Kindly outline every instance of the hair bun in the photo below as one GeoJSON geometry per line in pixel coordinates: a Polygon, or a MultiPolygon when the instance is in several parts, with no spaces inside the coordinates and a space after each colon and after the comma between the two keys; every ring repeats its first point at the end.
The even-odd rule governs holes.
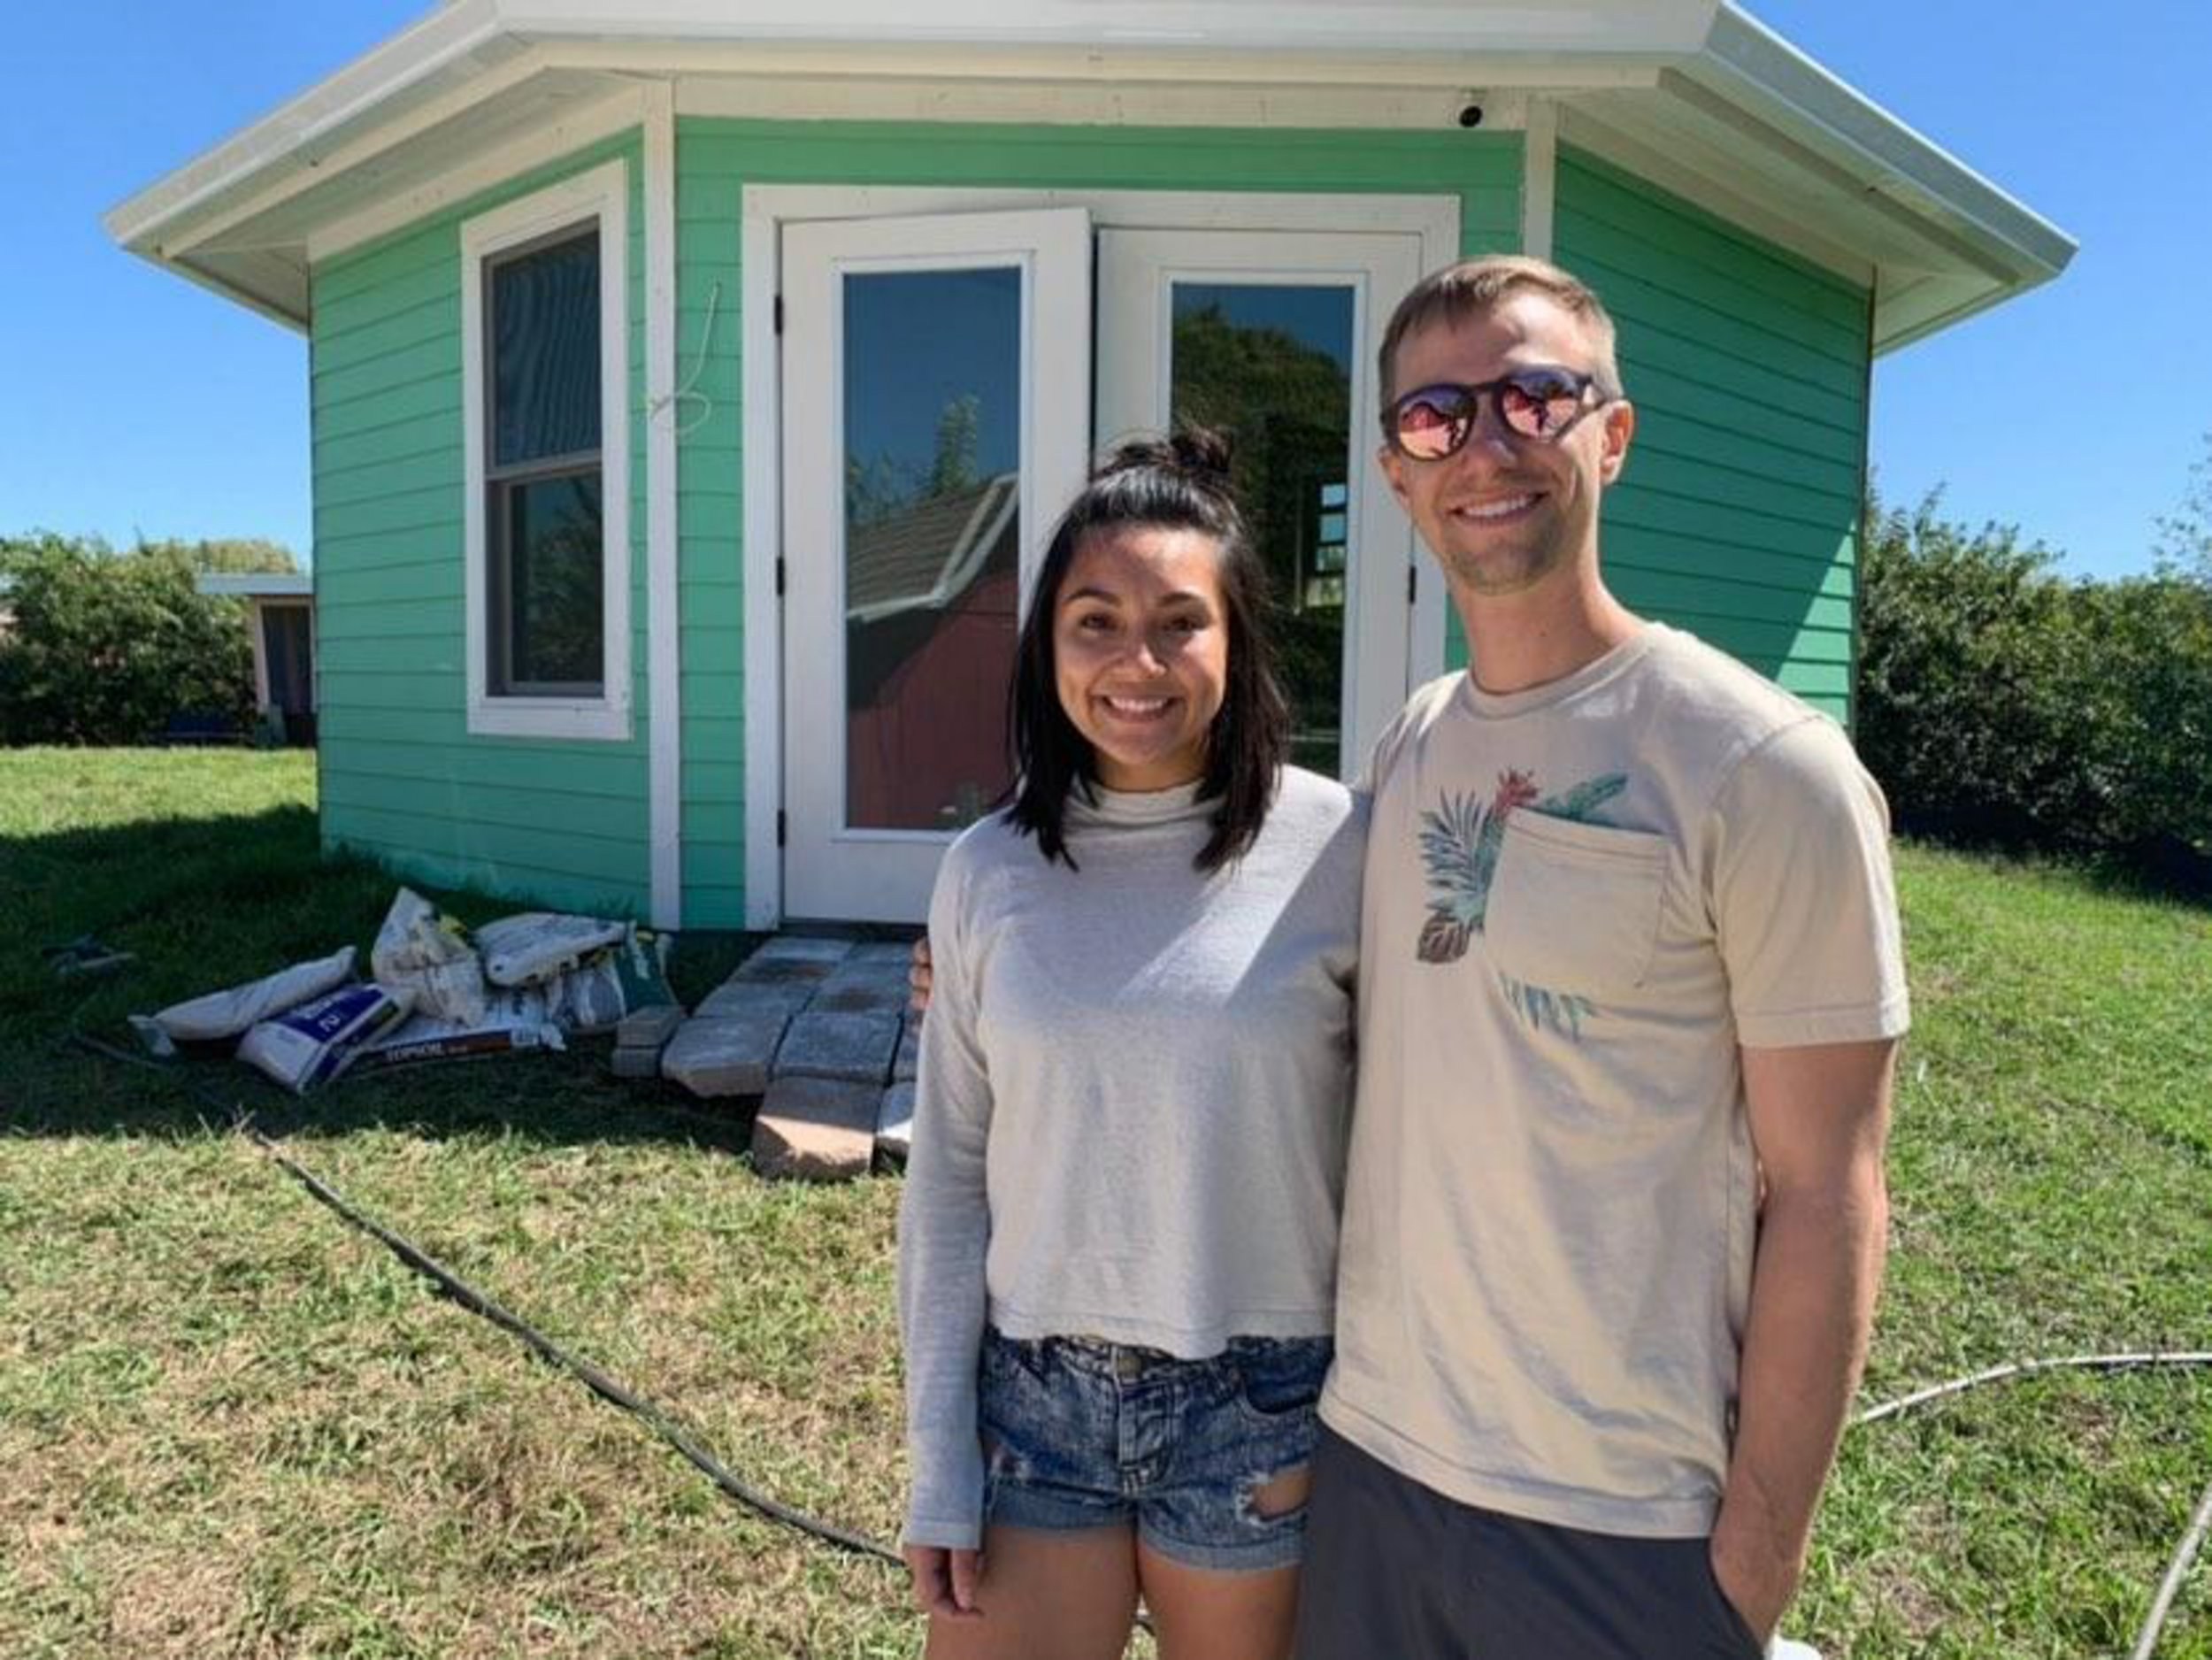
{"type": "Polygon", "coordinates": [[[1207,427],[1188,426],[1178,428],[1168,440],[1177,465],[1185,471],[1216,481],[1225,488],[1231,480],[1233,444],[1227,432],[1207,427]]]}
{"type": "Polygon", "coordinates": [[[1231,492],[1233,445],[1228,433],[1214,428],[1189,426],[1179,427],[1169,436],[1128,439],[1112,448],[1093,476],[1101,480],[1125,472],[1155,469],[1179,473],[1199,487],[1225,496],[1231,492]]]}

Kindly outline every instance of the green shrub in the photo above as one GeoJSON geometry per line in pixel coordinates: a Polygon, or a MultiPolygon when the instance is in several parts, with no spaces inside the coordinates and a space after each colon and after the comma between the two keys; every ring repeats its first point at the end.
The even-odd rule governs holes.
{"type": "Polygon", "coordinates": [[[2212,584],[2170,568],[2156,576],[2111,582],[2070,581],[2055,573],[2053,554],[2002,526],[1970,529],[1941,518],[1933,496],[1909,512],[1869,502],[1863,579],[1856,738],[1862,755],[1886,788],[1901,828],[1951,842],[2126,856],[2200,880],[2212,832],[2212,584]]]}
{"type": "Polygon", "coordinates": [[[96,540],[42,535],[0,541],[0,605],[12,612],[12,624],[0,634],[0,742],[101,744],[144,742],[181,711],[211,711],[244,726],[253,712],[252,653],[240,601],[204,596],[195,589],[192,549],[170,542],[117,552],[96,540]]]}

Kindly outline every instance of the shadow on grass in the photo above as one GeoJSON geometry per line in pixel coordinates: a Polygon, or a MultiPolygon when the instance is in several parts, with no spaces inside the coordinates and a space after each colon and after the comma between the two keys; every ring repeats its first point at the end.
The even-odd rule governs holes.
{"type": "Polygon", "coordinates": [[[2024,834],[1997,834],[1984,822],[1964,826],[1901,812],[1896,819],[1899,836],[1928,847],[2016,863],[2023,867],[2070,874],[2112,897],[2172,904],[2212,911],[2212,854],[2173,834],[2145,838],[2124,847],[2070,851],[2046,847],[2024,834]]]}
{"type": "MultiPolygon", "coordinates": [[[[399,880],[367,859],[320,856],[314,812],[302,804],[207,818],[178,817],[0,840],[0,913],[12,920],[0,940],[0,1135],[196,1137],[227,1132],[234,1103],[270,1135],[311,1137],[383,1129],[428,1136],[520,1136],[545,1143],[672,1139],[736,1153],[747,1146],[754,1103],[718,1110],[657,1080],[616,1080],[610,1069],[608,1040],[576,1040],[570,1051],[441,1063],[350,1075],[302,1100],[220,1053],[188,1056],[158,1072],[85,1052],[70,1041],[73,1031],[135,1052],[125,1018],[355,944],[363,964],[399,880]],[[99,980],[58,979],[38,948],[89,934],[135,960],[99,980]]],[[[759,934],[696,931],[679,937],[670,978],[687,1007],[717,984],[759,942],[759,934]]],[[[471,925],[515,911],[515,901],[421,887],[420,891],[471,925]]]]}

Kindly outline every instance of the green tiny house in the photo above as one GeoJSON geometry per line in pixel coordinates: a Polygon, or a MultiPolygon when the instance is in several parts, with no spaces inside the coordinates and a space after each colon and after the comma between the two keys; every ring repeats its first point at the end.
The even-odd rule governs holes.
{"type": "Polygon", "coordinates": [[[1002,783],[998,687],[1031,566],[1096,445],[1190,415],[1238,430],[1240,478],[1284,598],[1302,759],[1346,772],[1409,688],[1461,656],[1442,594],[1372,466],[1373,349],[1397,292],[1463,252],[1546,253],[1592,280],[1619,319],[1624,374],[1643,416],[1628,478],[1607,504],[1608,572],[1631,605],[1690,628],[1847,719],[1871,359],[2062,270],[2071,242],[1719,0],[1601,0],[1549,10],[1416,0],[1335,5],[968,0],[920,19],[882,0],[672,0],[595,12],[581,0],[456,1],[111,213],[123,244],[305,333],[311,352],[322,836],[420,877],[689,927],[918,917],[941,845],[1002,783]]]}

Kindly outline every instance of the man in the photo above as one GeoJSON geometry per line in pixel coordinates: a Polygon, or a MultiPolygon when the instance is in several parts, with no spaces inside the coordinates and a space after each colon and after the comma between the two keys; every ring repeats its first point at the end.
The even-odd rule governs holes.
{"type": "Polygon", "coordinates": [[[1324,1397],[1296,1650],[1302,1660],[1665,1656],[1760,1653],[1799,1581],[1813,1513],[1861,1366],[1885,1247],[1884,1153],[1893,1049],[1908,1013],[1881,797],[1834,724],[1713,649],[1625,611],[1600,574],[1600,498],[1620,476],[1637,424],[1616,367],[1613,323],[1586,286],[1544,262],[1506,257],[1471,261],[1427,278],[1397,308],[1383,346],[1384,473],[1439,564],[1465,629],[1473,667],[1420,690],[1375,749],[1360,973],[1360,1069],[1340,1263],[1337,1357],[1324,1397]]]}

